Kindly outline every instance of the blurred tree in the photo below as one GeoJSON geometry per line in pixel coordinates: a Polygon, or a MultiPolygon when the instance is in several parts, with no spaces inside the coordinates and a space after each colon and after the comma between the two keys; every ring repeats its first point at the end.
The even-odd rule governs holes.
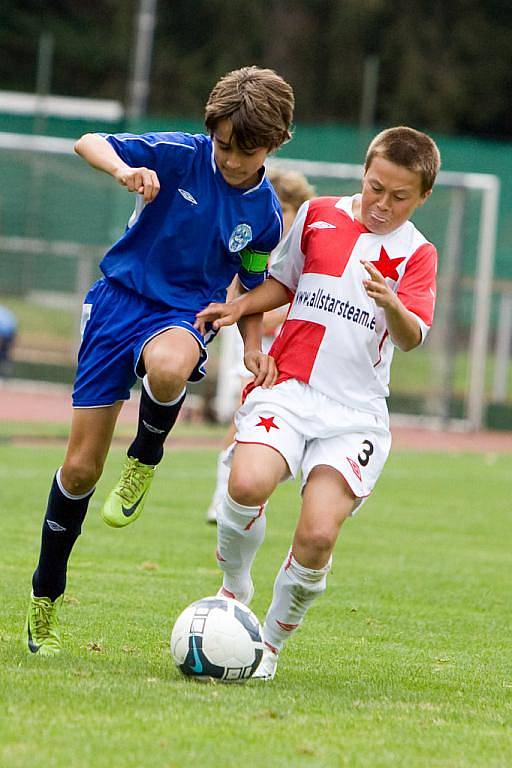
{"type": "MultiPolygon", "coordinates": [[[[200,117],[211,86],[226,71],[249,63],[273,67],[295,86],[297,102],[296,121],[357,123],[360,111],[364,59],[371,54],[379,59],[379,83],[376,113],[378,123],[404,122],[426,129],[512,138],[512,121],[508,98],[512,88],[512,3],[508,0],[396,0],[392,3],[381,0],[249,0],[158,0],[158,15],[151,81],[150,111],[164,115],[200,117]]],[[[55,33],[55,52],[52,88],[55,93],[125,99],[133,45],[136,0],[88,0],[87,4],[69,0],[0,0],[0,50],[0,88],[30,91],[34,88],[38,39],[42,29],[55,33]]]]}

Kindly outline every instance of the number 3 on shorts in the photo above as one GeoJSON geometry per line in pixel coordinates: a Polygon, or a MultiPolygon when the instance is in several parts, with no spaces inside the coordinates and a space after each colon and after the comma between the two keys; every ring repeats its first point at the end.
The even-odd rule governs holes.
{"type": "Polygon", "coordinates": [[[370,458],[374,451],[374,446],[372,442],[366,439],[362,444],[362,449],[358,455],[358,461],[361,466],[365,467],[368,465],[370,458]]]}

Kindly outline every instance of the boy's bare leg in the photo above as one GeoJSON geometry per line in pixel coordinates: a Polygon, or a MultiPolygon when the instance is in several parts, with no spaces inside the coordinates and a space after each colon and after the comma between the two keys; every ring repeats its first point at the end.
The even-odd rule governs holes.
{"type": "Polygon", "coordinates": [[[61,477],[64,488],[72,495],[81,495],[91,491],[100,477],[111,443],[114,430],[123,402],[120,401],[111,406],[96,408],[74,408],[69,438],[64,461],[61,470],[61,477]]]}

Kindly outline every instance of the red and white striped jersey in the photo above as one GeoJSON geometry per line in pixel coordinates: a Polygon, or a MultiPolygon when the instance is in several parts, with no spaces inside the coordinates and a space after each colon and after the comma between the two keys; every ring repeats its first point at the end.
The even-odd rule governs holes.
{"type": "Polygon", "coordinates": [[[276,360],[280,381],[292,378],[305,382],[333,399],[351,407],[383,415],[387,413],[385,398],[389,393],[389,376],[394,347],[387,330],[384,311],[366,293],[362,282],[369,277],[360,261],[372,261],[410,312],[417,318],[424,341],[432,322],[435,300],[436,250],[409,220],[386,235],[373,234],[353,216],[352,205],[357,196],[340,198],[324,197],[311,200],[303,204],[287,236],[276,249],[269,274],[289,289],[291,305],[287,319],[270,352],[276,360]]]}

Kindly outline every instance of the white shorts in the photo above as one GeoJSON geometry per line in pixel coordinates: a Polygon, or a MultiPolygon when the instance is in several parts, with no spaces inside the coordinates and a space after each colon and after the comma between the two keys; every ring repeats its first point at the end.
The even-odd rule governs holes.
{"type": "Polygon", "coordinates": [[[386,416],[382,417],[345,406],[306,384],[291,378],[270,389],[258,387],[251,392],[235,416],[235,423],[237,427],[236,442],[267,445],[278,451],[287,463],[290,474],[294,478],[302,469],[302,489],[312,469],[319,465],[329,465],[341,474],[356,497],[361,500],[370,495],[379,477],[389,453],[391,445],[391,437],[386,416]]]}

